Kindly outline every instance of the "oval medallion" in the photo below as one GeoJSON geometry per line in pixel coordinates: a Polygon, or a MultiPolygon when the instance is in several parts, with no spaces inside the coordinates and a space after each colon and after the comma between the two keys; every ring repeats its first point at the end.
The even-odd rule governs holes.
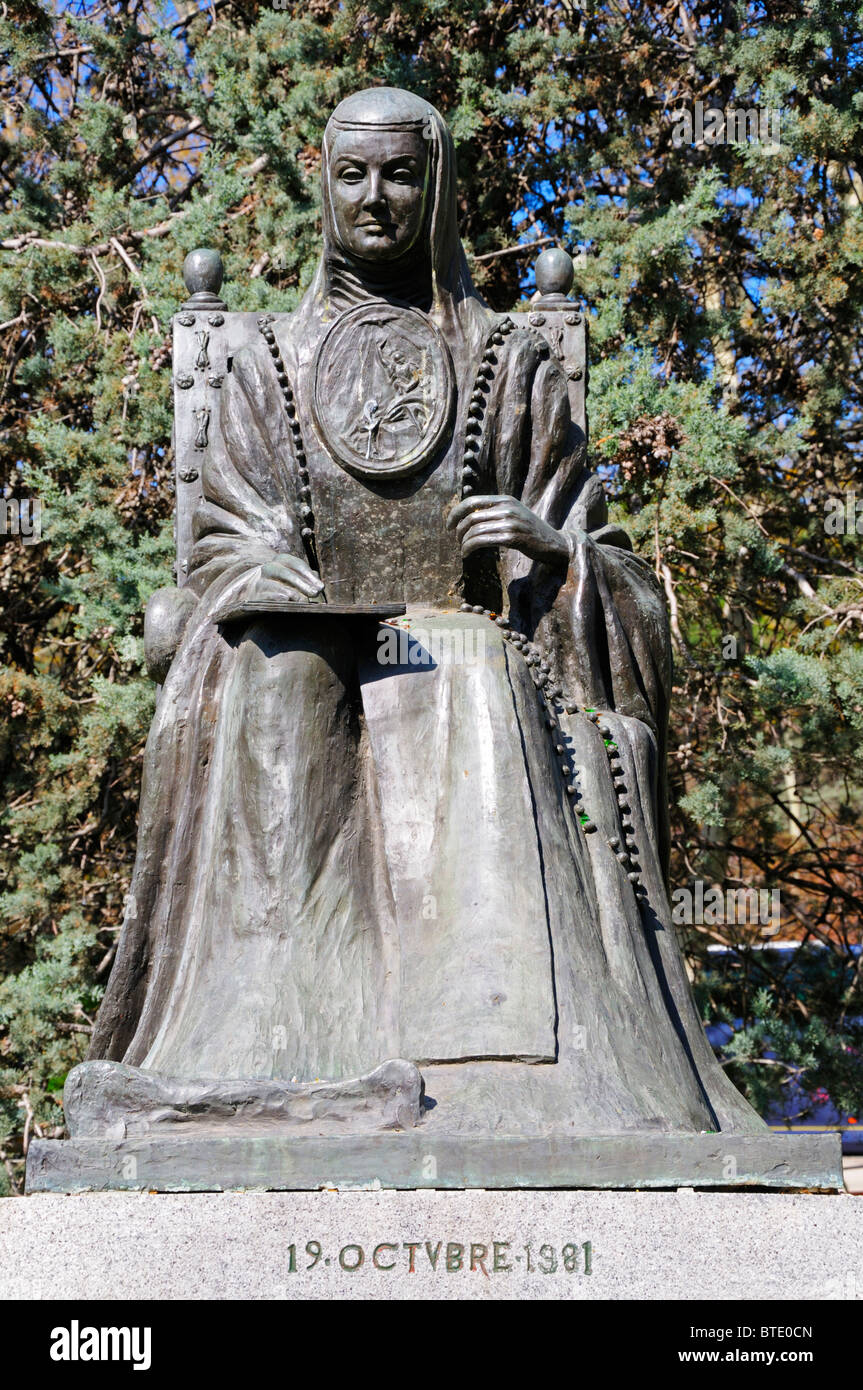
{"type": "Polygon", "coordinates": [[[399,477],[413,473],[431,460],[450,435],[454,400],[453,369],[448,346],[427,317],[417,310],[375,302],[359,305],[342,314],[327,332],[319,348],[314,372],[313,407],[314,419],[324,443],[336,460],[351,473],[364,478],[399,477]]]}

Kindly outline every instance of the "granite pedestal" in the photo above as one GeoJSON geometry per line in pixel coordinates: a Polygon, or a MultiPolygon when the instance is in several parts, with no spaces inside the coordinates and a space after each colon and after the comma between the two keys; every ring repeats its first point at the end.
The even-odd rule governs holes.
{"type": "Polygon", "coordinates": [[[488,1299],[675,1299],[863,1299],[863,1202],[849,1195],[684,1191],[675,1192],[515,1191],[412,1191],[155,1195],[122,1193],[38,1196],[0,1201],[0,1298],[44,1299],[488,1299]]]}

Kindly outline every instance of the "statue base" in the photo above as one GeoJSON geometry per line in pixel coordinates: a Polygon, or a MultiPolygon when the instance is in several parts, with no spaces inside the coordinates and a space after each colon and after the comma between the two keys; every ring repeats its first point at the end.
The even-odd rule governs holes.
{"type": "MultiPolygon", "coordinates": [[[[693,1300],[863,1300],[863,1203],[848,1195],[802,1195],[785,1192],[695,1192],[686,1188],[666,1192],[468,1191],[206,1193],[159,1195],[106,1192],[72,1200],[56,1194],[0,1203],[0,1300],[99,1300],[133,1300],[127,1311],[95,1316],[81,1308],[74,1311],[83,1322],[150,1322],[170,1304],[179,1306],[175,1337],[181,1365],[193,1315],[195,1371],[209,1372],[208,1355],[223,1355],[225,1319],[251,1345],[273,1341],[273,1301],[561,1301],[658,1300],[679,1311],[679,1339],[666,1332],[667,1315],[633,1335],[630,1314],[618,1320],[621,1342],[653,1349],[660,1326],[662,1352],[677,1361],[677,1347],[728,1351],[732,1342],[690,1341],[693,1300]],[[207,1311],[207,1300],[242,1300],[227,1312],[207,1311]],[[251,1300],[262,1306],[249,1324],[251,1300]]],[[[778,1361],[781,1351],[812,1351],[812,1340],[760,1341],[761,1323],[778,1324],[767,1336],[783,1335],[787,1323],[812,1324],[810,1308],[788,1319],[788,1303],[773,1316],[758,1316],[756,1334],[744,1327],[740,1345],[778,1361]]],[[[610,1352],[603,1329],[583,1321],[575,1333],[595,1355],[599,1379],[610,1352]]],[[[834,1341],[844,1345],[854,1310],[845,1307],[834,1341]]],[[[725,1325],[757,1324],[745,1311],[725,1325]]],[[[164,1341],[153,1325],[153,1356],[164,1341]]],[[[723,1323],[718,1307],[709,1326],[723,1323]]],[[[817,1362],[825,1349],[815,1342],[817,1362]]]]}
{"type": "Polygon", "coordinates": [[[207,1192],[246,1190],[513,1189],[576,1189],[749,1188],[828,1191],[843,1190],[840,1135],[836,1134],[692,1135],[635,1134],[595,1138],[488,1135],[435,1135],[401,1132],[320,1137],[281,1133],[274,1130],[233,1135],[145,1136],[123,1139],[93,1138],[32,1141],[28,1152],[26,1180],[27,1193],[106,1191],[207,1192]]]}

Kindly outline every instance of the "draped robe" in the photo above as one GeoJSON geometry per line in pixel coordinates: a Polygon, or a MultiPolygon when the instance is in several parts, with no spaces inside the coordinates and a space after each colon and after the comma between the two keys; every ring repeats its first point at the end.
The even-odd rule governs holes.
{"type": "Polygon", "coordinates": [[[602,733],[582,712],[560,717],[597,834],[587,835],[572,811],[528,666],[487,616],[458,610],[489,578],[489,565],[465,568],[447,518],[458,497],[466,414],[482,330],[495,322],[485,309],[456,348],[455,423],[449,448],[412,478],[369,482],[345,472],[318,437],[309,409],[316,347],[341,309],[318,280],[296,314],[279,322],[276,335],[293,386],[309,463],[321,573],[329,603],[405,602],[414,632],[395,664],[383,662],[380,629],[336,619],[259,617],[230,630],[213,622],[218,609],[252,595],[263,565],[283,554],[303,555],[291,498],[291,438],[274,368],[263,342],[238,353],[222,393],[221,442],[205,469],[189,581],[198,602],[164,685],[146,751],[137,860],[127,922],[90,1054],[173,1078],[334,1080],[359,1076],[394,1056],[420,1065],[426,1088],[425,1126],[455,1132],[610,1134],[653,1128],[668,1132],[763,1129],[714,1060],[693,1004],[671,920],[666,888],[665,737],[671,670],[667,614],[654,574],[607,518],[603,494],[571,422],[564,374],[534,334],[516,329],[500,349],[483,438],[484,491],[516,496],[568,537],[572,558],[565,572],[501,551],[495,573],[514,625],[539,644],[568,697],[602,713],[622,760],[646,898],[640,902],[610,843],[623,832],[602,733]],[[460,633],[482,660],[434,660],[435,636],[460,633]]]}

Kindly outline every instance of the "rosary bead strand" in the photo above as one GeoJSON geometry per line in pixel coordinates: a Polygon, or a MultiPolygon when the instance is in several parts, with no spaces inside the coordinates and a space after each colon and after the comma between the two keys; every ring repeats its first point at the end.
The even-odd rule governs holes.
{"type": "Polygon", "coordinates": [[[272,315],[265,315],[257,321],[274,365],[291,433],[294,457],[297,473],[296,495],[301,537],[310,563],[315,569],[319,570],[315,532],[315,520],[311,500],[311,492],[307,461],[294,395],[272,325],[274,319],[272,315]]]}
{"type": "Polygon", "coordinates": [[[460,607],[462,612],[475,614],[489,619],[500,629],[503,639],[523,656],[531,676],[564,782],[567,798],[574,817],[586,835],[594,833],[599,829],[586,808],[580,784],[580,774],[573,764],[558,717],[557,704],[567,714],[581,713],[597,727],[602,735],[621,818],[620,823],[624,838],[622,849],[620,837],[611,837],[607,842],[624,870],[637,898],[642,901],[647,897],[638,863],[638,848],[632,822],[627,818],[631,813],[621,759],[609,725],[603,724],[598,711],[564,699],[561,687],[553,684],[548,661],[543,658],[540,649],[522,633],[514,629],[509,621],[484,607],[463,602],[460,607]]]}

